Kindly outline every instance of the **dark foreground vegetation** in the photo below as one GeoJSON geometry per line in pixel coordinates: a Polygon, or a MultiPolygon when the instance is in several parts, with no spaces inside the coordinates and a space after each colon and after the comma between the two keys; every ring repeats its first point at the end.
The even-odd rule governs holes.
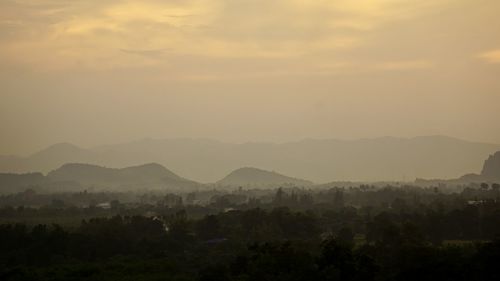
{"type": "MultiPolygon", "coordinates": [[[[484,186],[447,194],[435,189],[401,188],[385,188],[377,189],[364,186],[350,189],[333,188],[313,192],[296,189],[280,189],[263,193],[261,200],[248,198],[241,203],[241,195],[248,191],[240,189],[226,194],[216,194],[204,205],[185,204],[186,198],[201,197],[201,195],[148,195],[139,202],[121,203],[115,199],[103,208],[93,205],[78,207],[68,203],[73,196],[66,195],[51,195],[53,202],[45,206],[3,206],[0,212],[0,280],[292,280],[500,280],[500,238],[500,212],[499,189],[484,186]]],[[[109,200],[114,198],[112,194],[84,195],[93,199],[104,196],[109,200]]]]}

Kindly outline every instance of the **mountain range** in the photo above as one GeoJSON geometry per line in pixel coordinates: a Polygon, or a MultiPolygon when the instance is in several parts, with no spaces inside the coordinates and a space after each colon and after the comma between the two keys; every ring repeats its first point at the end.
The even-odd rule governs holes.
{"type": "Polygon", "coordinates": [[[463,176],[456,180],[460,182],[496,182],[496,183],[500,182],[500,151],[497,152],[489,156],[484,162],[483,167],[480,174],[471,173],[463,176]]]}
{"type": "Polygon", "coordinates": [[[68,163],[50,172],[45,176],[40,173],[15,174],[11,173],[0,173],[0,193],[10,193],[22,191],[28,188],[39,189],[43,191],[72,191],[86,189],[111,190],[127,191],[136,190],[185,190],[198,188],[202,184],[180,177],[159,164],[153,163],[119,169],[79,163],[68,163]]]}
{"type": "MultiPolygon", "coordinates": [[[[90,164],[74,163],[68,163],[50,172],[46,176],[41,173],[27,173],[23,174],[5,173],[0,173],[0,194],[16,193],[31,188],[49,192],[61,191],[65,192],[86,189],[129,191],[161,190],[166,191],[184,191],[205,188],[237,186],[252,187],[273,187],[290,185],[303,187],[315,185],[310,181],[283,175],[279,173],[251,167],[240,168],[233,171],[213,185],[206,185],[181,177],[159,164],[152,163],[124,168],[110,168],[90,164]]],[[[415,184],[432,185],[442,183],[458,184],[477,183],[483,182],[492,183],[500,183],[500,150],[488,157],[484,162],[482,170],[480,174],[468,173],[458,178],[445,180],[439,179],[416,179],[415,184]]]]}
{"type": "Polygon", "coordinates": [[[87,164],[73,163],[63,165],[59,168],[48,173],[47,178],[52,182],[74,182],[84,186],[89,186],[111,188],[109,187],[132,188],[142,187],[155,188],[174,188],[193,187],[200,184],[181,177],[172,172],[159,164],[153,163],[118,169],[114,168],[110,168],[87,164]]]}
{"type": "MultiPolygon", "coordinates": [[[[76,163],[68,163],[50,172],[45,176],[40,173],[15,174],[11,173],[0,173],[0,193],[16,193],[31,188],[46,192],[63,191],[81,191],[82,189],[101,190],[128,191],[160,190],[167,191],[183,191],[203,188],[208,186],[184,178],[177,175],[161,165],[153,163],[117,169],[88,164],[76,163]]],[[[283,185],[310,186],[312,182],[282,175],[272,171],[267,171],[255,168],[245,167],[234,171],[216,183],[215,187],[243,186],[266,187],[274,187],[283,185]]]]}
{"type": "Polygon", "coordinates": [[[344,140],[329,139],[323,140],[308,139],[296,142],[276,143],[259,142],[235,144],[203,139],[147,139],[134,142],[86,148],[67,143],[55,144],[43,150],[26,157],[12,156],[0,156],[0,172],[22,173],[37,172],[46,173],[68,163],[83,163],[111,167],[127,167],[143,163],[157,163],[198,182],[210,183],[215,182],[239,167],[257,167],[310,180],[317,183],[352,180],[360,181],[402,180],[411,181],[416,178],[436,178],[453,179],[472,172],[479,173],[484,160],[491,154],[500,149],[500,145],[467,141],[443,136],[423,136],[425,137],[405,138],[385,137],[372,139],[344,140]]]}

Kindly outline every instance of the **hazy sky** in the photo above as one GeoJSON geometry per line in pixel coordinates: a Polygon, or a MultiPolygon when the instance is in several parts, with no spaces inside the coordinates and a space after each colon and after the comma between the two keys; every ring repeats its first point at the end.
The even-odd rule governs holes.
{"type": "Polygon", "coordinates": [[[206,137],[229,141],[283,141],[307,138],[348,138],[442,134],[473,140],[500,143],[500,1],[496,0],[253,0],[144,0],[140,1],[100,0],[0,0],[0,154],[26,154],[50,144],[65,141],[84,146],[128,141],[141,138],[206,137]]]}

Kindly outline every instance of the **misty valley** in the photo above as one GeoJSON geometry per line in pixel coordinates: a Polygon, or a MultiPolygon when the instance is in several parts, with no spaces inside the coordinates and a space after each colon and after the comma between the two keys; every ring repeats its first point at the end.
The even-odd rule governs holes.
{"type": "Polygon", "coordinates": [[[213,183],[202,183],[179,176],[162,165],[153,163],[123,168],[110,168],[92,164],[67,163],[47,173],[0,173],[0,280],[353,280],[497,280],[500,276],[497,266],[500,256],[500,151],[486,158],[480,173],[468,173],[453,179],[417,179],[413,181],[389,181],[367,182],[343,181],[319,183],[254,167],[237,168],[213,183]]]}
{"type": "Polygon", "coordinates": [[[0,0],[0,281],[474,281],[500,281],[500,0],[15,0],[0,0]]]}

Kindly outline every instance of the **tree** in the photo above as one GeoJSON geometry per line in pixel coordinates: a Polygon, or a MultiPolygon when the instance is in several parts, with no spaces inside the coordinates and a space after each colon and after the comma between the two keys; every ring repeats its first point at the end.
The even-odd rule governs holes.
{"type": "Polygon", "coordinates": [[[196,223],[195,227],[197,236],[202,239],[205,240],[215,239],[216,238],[220,238],[221,234],[220,225],[219,221],[215,215],[208,215],[196,223]]]}
{"type": "Polygon", "coordinates": [[[187,218],[187,214],[185,210],[182,210],[177,212],[174,216],[169,219],[168,226],[168,233],[171,238],[180,244],[188,242],[191,240],[190,231],[190,222],[187,218]]]}
{"type": "Polygon", "coordinates": [[[341,208],[344,207],[344,194],[342,190],[337,189],[334,196],[334,203],[335,207],[341,208]]]}
{"type": "Polygon", "coordinates": [[[351,228],[347,227],[342,227],[338,232],[337,236],[338,240],[344,243],[351,244],[355,243],[354,242],[354,236],[355,236],[351,228]]]}
{"type": "Polygon", "coordinates": [[[322,274],[322,280],[354,280],[355,278],[356,266],[352,251],[352,246],[340,242],[334,239],[330,238],[323,242],[321,253],[317,263],[322,274]]]}
{"type": "Polygon", "coordinates": [[[285,202],[286,193],[284,192],[282,187],[279,187],[277,191],[273,202],[276,206],[280,206],[284,204],[285,202]]]}

